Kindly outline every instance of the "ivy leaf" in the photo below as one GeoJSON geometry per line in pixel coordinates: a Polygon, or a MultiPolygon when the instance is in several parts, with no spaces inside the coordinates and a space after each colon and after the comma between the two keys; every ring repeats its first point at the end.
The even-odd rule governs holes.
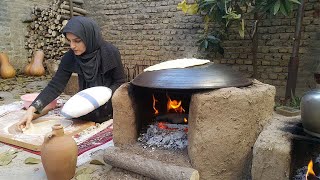
{"type": "Polygon", "coordinates": [[[9,164],[12,162],[12,158],[13,159],[17,156],[16,152],[17,153],[19,152],[16,150],[10,149],[12,150],[9,150],[0,154],[0,166],[4,166],[9,164]]]}
{"type": "Polygon", "coordinates": [[[94,160],[96,159],[92,160],[91,159],[90,164],[99,165],[105,165],[105,164],[98,160],[94,160]]]}
{"type": "Polygon", "coordinates": [[[27,164],[37,164],[41,162],[41,161],[42,160],[31,157],[27,157],[29,158],[25,159],[24,163],[27,164]]]}
{"type": "Polygon", "coordinates": [[[198,4],[195,3],[190,5],[187,4],[186,0],[181,1],[183,2],[178,3],[177,8],[179,10],[181,10],[186,14],[194,15],[195,14],[198,12],[198,4]]]}
{"type": "Polygon", "coordinates": [[[273,10],[274,10],[273,14],[276,15],[280,8],[281,3],[280,0],[277,0],[274,6],[273,10]]]}
{"type": "Polygon", "coordinates": [[[239,33],[240,37],[244,38],[245,34],[245,23],[243,18],[240,23],[239,29],[239,33]]]}
{"type": "Polygon", "coordinates": [[[294,3],[300,4],[302,3],[298,0],[288,0],[294,3]]]}
{"type": "Polygon", "coordinates": [[[75,175],[75,177],[76,177],[83,174],[92,174],[95,170],[89,167],[86,167],[82,169],[77,171],[75,175]]]}
{"type": "Polygon", "coordinates": [[[284,7],[286,6],[281,3],[280,8],[281,13],[286,16],[288,16],[288,13],[286,8],[284,7]]]}
{"type": "Polygon", "coordinates": [[[189,5],[187,13],[193,15],[197,13],[198,11],[198,5],[196,4],[191,4],[193,5],[189,5]]]}
{"type": "Polygon", "coordinates": [[[81,174],[77,176],[76,175],[76,180],[91,180],[92,178],[90,174],[81,174]]]}

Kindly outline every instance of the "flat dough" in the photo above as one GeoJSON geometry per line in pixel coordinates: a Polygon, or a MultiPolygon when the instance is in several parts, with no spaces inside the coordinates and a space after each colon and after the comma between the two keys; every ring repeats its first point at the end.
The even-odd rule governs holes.
{"type": "Polygon", "coordinates": [[[65,128],[71,125],[72,125],[73,122],[70,120],[49,120],[47,121],[38,121],[40,122],[34,121],[36,122],[31,123],[29,128],[25,130],[23,130],[23,133],[27,135],[43,135],[47,134],[47,133],[52,131],[52,126],[56,124],[60,124],[65,128]]]}
{"type": "Polygon", "coordinates": [[[193,58],[189,59],[187,58],[182,59],[171,60],[163,62],[162,62],[158,64],[151,66],[145,69],[144,68],[144,72],[148,71],[152,71],[165,69],[182,68],[190,67],[200,65],[202,65],[210,62],[209,60],[197,59],[193,58]]]}

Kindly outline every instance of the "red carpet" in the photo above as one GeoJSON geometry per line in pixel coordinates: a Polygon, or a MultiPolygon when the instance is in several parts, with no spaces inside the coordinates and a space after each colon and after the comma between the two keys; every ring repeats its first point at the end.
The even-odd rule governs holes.
{"type": "MultiPolygon", "coordinates": [[[[94,135],[78,145],[78,156],[82,154],[87,151],[104,144],[112,140],[112,130],[111,128],[107,128],[103,130],[94,135]]],[[[22,149],[28,152],[35,154],[40,155],[40,151],[35,151],[17,146],[5,143],[4,144],[20,149],[22,149]]]]}

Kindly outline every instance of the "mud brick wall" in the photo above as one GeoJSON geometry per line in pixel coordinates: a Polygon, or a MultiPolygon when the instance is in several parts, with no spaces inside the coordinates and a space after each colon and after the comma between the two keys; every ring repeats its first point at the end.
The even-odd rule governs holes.
{"type": "Polygon", "coordinates": [[[0,52],[4,52],[8,53],[9,58],[12,65],[17,69],[22,69],[27,62],[27,52],[24,47],[25,41],[25,37],[27,24],[21,22],[23,19],[30,14],[31,8],[35,5],[42,6],[46,6],[50,0],[0,0],[0,40],[1,38],[0,45],[0,52]]]}
{"type": "MultiPolygon", "coordinates": [[[[137,64],[140,65],[148,65],[171,59],[189,57],[197,55],[198,48],[196,44],[197,38],[203,30],[202,18],[197,16],[186,16],[180,11],[176,7],[180,0],[123,0],[119,1],[109,0],[86,0],[84,8],[89,11],[91,17],[98,21],[102,28],[105,39],[115,44],[121,51],[123,62],[126,67],[132,67],[137,64]]],[[[258,70],[258,80],[277,86],[277,95],[283,95],[285,90],[288,62],[291,54],[295,27],[295,12],[292,16],[286,17],[280,15],[276,17],[267,17],[262,22],[259,29],[258,70]]],[[[297,87],[298,94],[305,90],[314,83],[312,77],[311,71],[314,66],[315,58],[315,53],[314,48],[319,41],[315,38],[317,33],[320,29],[319,21],[320,2],[317,0],[307,0],[305,8],[305,15],[303,23],[300,53],[300,66],[299,77],[297,87]]],[[[253,71],[250,46],[252,42],[247,38],[241,39],[236,31],[224,42],[225,52],[224,58],[218,55],[211,55],[209,58],[213,61],[219,63],[223,63],[232,65],[234,69],[242,71],[250,77],[253,71]]]]}

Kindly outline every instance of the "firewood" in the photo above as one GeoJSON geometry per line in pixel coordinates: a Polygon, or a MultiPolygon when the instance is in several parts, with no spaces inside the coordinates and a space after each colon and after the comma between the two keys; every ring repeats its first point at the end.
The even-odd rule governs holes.
{"type": "MultiPolygon", "coordinates": [[[[71,0],[66,0],[67,2],[62,1],[64,0],[53,0],[47,8],[36,6],[32,8],[31,13],[26,22],[30,22],[27,27],[29,32],[25,36],[26,40],[24,46],[28,52],[28,58],[33,52],[37,48],[48,51],[45,55],[46,59],[59,60],[68,49],[69,47],[64,38],[62,34],[62,30],[65,25],[70,18],[70,13],[70,9],[63,9],[59,6],[64,5],[68,7],[68,2],[71,0]],[[68,12],[69,14],[64,14],[68,12]]],[[[73,7],[78,10],[87,12],[81,8],[82,0],[73,0],[79,3],[72,3],[73,7]]],[[[83,15],[80,13],[75,11],[74,15],[83,15]]]]}
{"type": "Polygon", "coordinates": [[[80,4],[80,5],[84,4],[84,1],[82,0],[72,0],[73,3],[80,4]]]}
{"type": "Polygon", "coordinates": [[[115,147],[108,147],[105,151],[104,157],[104,161],[110,165],[140,174],[154,179],[167,180],[173,180],[171,179],[180,180],[199,180],[199,175],[198,171],[192,168],[177,166],[168,164],[155,160],[146,158],[139,155],[134,154],[125,152],[122,152],[119,148],[115,147]]]}
{"type": "MultiPolygon", "coordinates": [[[[87,13],[87,11],[83,9],[75,7],[73,7],[73,11],[79,13],[83,15],[86,15],[87,13]]],[[[59,6],[63,9],[68,10],[70,9],[70,6],[68,5],[61,4],[61,6],[59,6]]]]}
{"type": "MultiPolygon", "coordinates": [[[[70,15],[70,11],[68,10],[63,9],[62,11],[61,9],[61,13],[68,15],[70,15]]],[[[73,15],[76,16],[84,16],[84,15],[77,12],[73,12],[73,15]]]]}

